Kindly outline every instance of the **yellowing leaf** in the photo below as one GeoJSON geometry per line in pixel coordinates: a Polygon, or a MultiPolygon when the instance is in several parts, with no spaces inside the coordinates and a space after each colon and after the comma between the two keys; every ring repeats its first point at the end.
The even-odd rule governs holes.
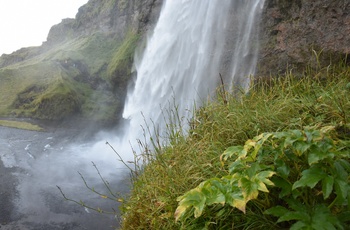
{"type": "Polygon", "coordinates": [[[258,187],[258,191],[259,189],[260,191],[268,193],[269,191],[264,183],[260,181],[260,182],[257,183],[258,187]]]}
{"type": "Polygon", "coordinates": [[[246,206],[246,202],[243,196],[241,191],[240,191],[238,187],[237,190],[236,190],[229,194],[227,194],[227,203],[233,207],[234,207],[238,209],[244,213],[245,213],[246,209],[245,211],[246,206]]]}
{"type": "Polygon", "coordinates": [[[234,207],[238,209],[244,213],[246,212],[246,201],[237,199],[235,200],[233,200],[232,205],[234,207]]]}
{"type": "Polygon", "coordinates": [[[185,211],[186,211],[187,207],[183,206],[179,205],[181,206],[178,206],[176,210],[174,215],[175,219],[175,221],[177,221],[181,218],[185,211]]]}
{"type": "Polygon", "coordinates": [[[177,209],[176,208],[175,217],[177,219],[179,219],[187,209],[193,206],[195,210],[194,211],[195,218],[199,217],[202,213],[205,206],[206,198],[202,192],[201,191],[201,186],[203,186],[203,183],[196,188],[189,191],[182,196],[177,199],[179,202],[180,200],[179,205],[177,209]]]}
{"type": "Polygon", "coordinates": [[[257,198],[259,193],[258,188],[258,187],[257,183],[246,178],[242,178],[240,181],[240,186],[242,189],[242,193],[246,203],[250,200],[255,199],[257,198]]]}

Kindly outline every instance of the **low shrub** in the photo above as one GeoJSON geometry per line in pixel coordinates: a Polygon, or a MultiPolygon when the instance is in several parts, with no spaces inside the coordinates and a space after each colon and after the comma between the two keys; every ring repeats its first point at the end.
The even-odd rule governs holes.
{"type": "MultiPolygon", "coordinates": [[[[320,128],[313,128],[307,127],[302,130],[289,130],[281,132],[264,133],[246,142],[244,146],[240,145],[229,147],[221,156],[221,164],[227,164],[227,175],[220,178],[211,178],[206,180],[193,189],[178,198],[179,204],[175,213],[176,220],[181,220],[185,223],[190,217],[184,213],[193,211],[195,219],[205,213],[205,207],[214,205],[218,206],[215,211],[211,210],[210,215],[219,217],[227,212],[232,212],[231,208],[222,209],[225,204],[241,211],[236,213],[236,217],[251,214],[245,212],[249,205],[250,212],[259,213],[278,217],[277,222],[271,226],[275,229],[346,229],[350,228],[350,181],[349,177],[350,171],[350,142],[338,140],[332,132],[336,127],[329,126],[320,128]]],[[[217,229],[217,223],[206,223],[207,226],[217,229]]],[[[235,223],[231,222],[232,227],[235,227],[235,223]]],[[[240,226],[242,221],[237,221],[240,226]]]]}

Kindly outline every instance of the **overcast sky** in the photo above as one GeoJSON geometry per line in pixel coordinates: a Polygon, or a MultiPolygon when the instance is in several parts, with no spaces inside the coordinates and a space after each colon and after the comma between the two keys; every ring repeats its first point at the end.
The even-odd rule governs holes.
{"type": "Polygon", "coordinates": [[[60,23],[63,18],[74,18],[80,6],[84,5],[89,0],[0,0],[0,56],[4,53],[10,53],[23,47],[36,46],[40,46],[44,40],[45,42],[51,26],[60,23]]]}

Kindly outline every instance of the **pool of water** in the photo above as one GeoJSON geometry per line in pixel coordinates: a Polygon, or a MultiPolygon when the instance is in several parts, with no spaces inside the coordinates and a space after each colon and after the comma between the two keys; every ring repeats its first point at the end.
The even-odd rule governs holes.
{"type": "Polygon", "coordinates": [[[98,145],[97,148],[95,142],[96,136],[95,129],[85,129],[81,126],[69,125],[57,125],[51,126],[46,126],[44,132],[31,131],[5,127],[0,127],[0,225],[1,229],[11,230],[26,229],[41,230],[70,229],[74,230],[87,229],[113,229],[118,226],[118,203],[105,199],[89,190],[85,185],[81,174],[90,187],[94,187],[97,191],[112,197],[104,185],[92,163],[96,164],[103,178],[108,181],[113,191],[117,193],[126,193],[128,189],[128,171],[124,168],[119,166],[108,146],[98,145]],[[61,188],[67,197],[77,201],[81,200],[88,205],[108,211],[116,210],[116,215],[103,215],[68,201],[64,199],[57,186],[61,188]]]}

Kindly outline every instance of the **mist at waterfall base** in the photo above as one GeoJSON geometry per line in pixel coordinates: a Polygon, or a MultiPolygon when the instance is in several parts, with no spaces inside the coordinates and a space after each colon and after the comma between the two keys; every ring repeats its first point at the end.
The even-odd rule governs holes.
{"type": "MultiPolygon", "coordinates": [[[[38,205],[44,191],[49,191],[56,196],[55,201],[62,197],[55,185],[59,185],[67,196],[73,199],[84,201],[86,204],[111,210],[117,206],[115,202],[109,202],[87,190],[80,176],[77,171],[81,172],[87,182],[93,187],[100,189],[101,193],[108,193],[91,162],[95,163],[99,169],[101,174],[110,184],[113,191],[124,190],[128,171],[122,163],[118,161],[118,157],[106,143],[107,140],[122,157],[125,162],[135,160],[131,148],[138,150],[137,140],[147,140],[149,136],[145,138],[144,130],[147,125],[151,126],[150,136],[157,134],[161,137],[161,141],[166,144],[167,125],[169,121],[166,112],[176,107],[176,111],[185,128],[193,113],[194,105],[199,106],[215,96],[215,91],[221,80],[218,74],[221,74],[228,90],[233,90],[237,86],[244,90],[248,89],[250,81],[249,77],[254,74],[258,51],[258,23],[263,6],[264,0],[235,1],[227,0],[169,0],[164,3],[159,20],[147,42],[145,50],[135,62],[137,76],[132,83],[126,100],[123,115],[126,121],[122,128],[112,131],[103,131],[96,134],[90,141],[80,143],[62,142],[52,143],[43,154],[35,159],[31,160],[30,167],[25,166],[30,175],[24,178],[20,188],[20,200],[22,212],[38,212],[37,218],[42,218],[47,208],[38,205]]],[[[62,218],[68,217],[62,214],[62,218]]]]}

